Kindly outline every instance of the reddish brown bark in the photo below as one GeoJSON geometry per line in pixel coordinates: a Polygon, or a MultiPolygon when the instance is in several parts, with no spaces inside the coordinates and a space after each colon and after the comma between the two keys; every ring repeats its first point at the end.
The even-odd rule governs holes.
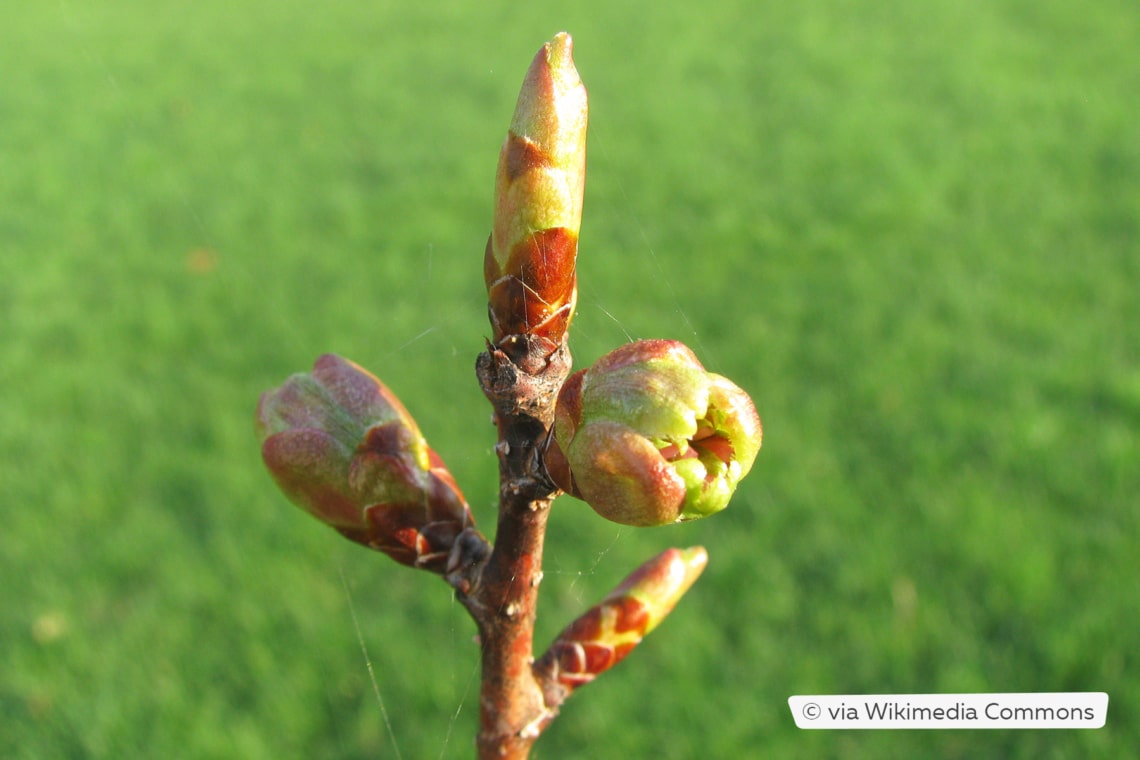
{"type": "Polygon", "coordinates": [[[483,391],[492,404],[498,435],[497,451],[500,471],[499,518],[494,548],[471,593],[461,597],[478,624],[482,653],[482,678],[478,748],[480,758],[526,758],[533,743],[554,715],[544,702],[544,684],[533,674],[533,633],[541,571],[544,536],[551,501],[558,492],[546,475],[541,462],[541,451],[553,419],[553,409],[558,390],[569,372],[570,356],[564,342],[552,355],[540,341],[519,335],[507,337],[499,347],[491,346],[478,359],[477,372],[483,391]]]}

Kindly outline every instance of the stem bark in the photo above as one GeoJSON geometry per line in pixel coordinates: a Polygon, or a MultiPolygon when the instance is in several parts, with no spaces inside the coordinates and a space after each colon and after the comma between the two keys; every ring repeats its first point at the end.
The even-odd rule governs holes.
{"type": "Polygon", "coordinates": [[[565,341],[551,352],[548,341],[512,334],[486,350],[477,360],[476,371],[484,393],[492,404],[498,435],[497,451],[500,473],[499,514],[494,546],[475,587],[462,599],[478,625],[482,654],[482,680],[480,704],[480,728],[477,740],[479,758],[526,758],[533,743],[557,713],[544,702],[544,685],[534,672],[533,634],[542,564],[543,545],[550,504],[559,491],[549,479],[542,463],[542,450],[551,427],[557,395],[570,370],[571,360],[565,341]]]}

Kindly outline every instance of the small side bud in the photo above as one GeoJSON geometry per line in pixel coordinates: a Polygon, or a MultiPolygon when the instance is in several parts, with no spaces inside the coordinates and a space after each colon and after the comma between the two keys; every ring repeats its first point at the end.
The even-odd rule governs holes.
{"type": "Polygon", "coordinates": [[[535,667],[536,672],[546,674],[563,687],[570,690],[589,682],[622,660],[665,618],[704,570],[708,557],[704,548],[699,546],[686,549],[668,549],[640,566],[597,605],[591,608],[561,632],[535,667]]]}
{"type": "Polygon", "coordinates": [[[282,491],[295,504],[351,540],[383,552],[403,564],[445,574],[453,545],[462,532],[474,529],[473,517],[454,479],[436,453],[427,444],[415,422],[396,396],[378,379],[351,361],[330,354],[319,357],[310,373],[293,375],[281,387],[263,394],[257,407],[256,424],[265,464],[282,491]]]}
{"type": "Polygon", "coordinates": [[[748,394],[722,376],[707,372],[688,348],[676,341],[652,340],[627,344],[601,358],[595,365],[572,375],[563,386],[558,401],[551,444],[545,460],[552,480],[566,492],[584,500],[600,515],[616,522],[637,526],[661,525],[700,518],[725,509],[740,480],[749,472],[761,446],[763,426],[748,394]]]}
{"type": "Polygon", "coordinates": [[[537,53],[525,77],[508,134],[501,151],[496,178],[494,225],[485,253],[484,272],[489,301],[489,315],[496,345],[510,335],[527,335],[544,342],[549,354],[562,342],[574,311],[576,296],[576,259],[584,193],[587,94],[572,60],[572,41],[568,34],[560,33],[537,53]]]}

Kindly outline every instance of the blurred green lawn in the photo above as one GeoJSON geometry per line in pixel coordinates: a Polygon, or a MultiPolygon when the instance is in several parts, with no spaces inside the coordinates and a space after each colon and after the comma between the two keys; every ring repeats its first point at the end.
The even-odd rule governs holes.
{"type": "Polygon", "coordinates": [[[539,4],[224,2],[59,2],[10,6],[0,27],[0,478],[5,506],[0,542],[0,755],[7,758],[470,758],[479,698],[473,627],[444,585],[349,544],[286,504],[260,467],[250,416],[258,393],[332,350],[372,368],[400,394],[457,476],[484,527],[493,527],[493,431],[471,367],[487,329],[480,271],[497,153],[525,67],[541,42],[567,28],[591,96],[590,166],[573,345],[580,367],[631,337],[677,337],[753,394],[765,422],[765,450],[728,512],[698,524],[639,532],[603,522],[575,502],[559,501],[552,521],[539,634],[543,642],[644,558],[669,545],[707,545],[711,566],[677,611],[625,664],[575,697],[539,745],[535,757],[1071,758],[1139,755],[1140,232],[1140,7],[1133,2],[816,0],[796,4],[564,2],[539,4]],[[1108,726],[1100,731],[798,732],[786,707],[789,694],[1107,690],[1108,726]]]}

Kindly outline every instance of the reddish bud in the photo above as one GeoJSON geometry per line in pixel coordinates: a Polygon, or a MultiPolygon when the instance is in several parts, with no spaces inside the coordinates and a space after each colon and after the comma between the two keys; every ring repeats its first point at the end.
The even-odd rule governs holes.
{"type": "Polygon", "coordinates": [[[538,664],[536,670],[548,672],[554,680],[571,689],[589,682],[603,672],[619,662],[651,631],[663,620],[704,570],[708,557],[703,547],[693,547],[685,550],[669,549],[643,564],[598,604],[591,608],[561,632],[538,664]]]}
{"type": "Polygon", "coordinates": [[[384,384],[358,365],[331,353],[318,358],[311,373],[293,375],[280,388],[264,393],[259,401],[256,422],[265,464],[284,494],[297,505],[351,540],[386,553],[400,563],[445,573],[449,555],[458,535],[475,524],[469,509],[450,472],[424,439],[411,415],[384,384]]]}
{"type": "Polygon", "coordinates": [[[496,344],[509,335],[529,335],[546,342],[549,351],[561,344],[574,310],[576,295],[575,266],[584,190],[587,95],[571,58],[572,42],[568,34],[560,33],[537,53],[525,77],[508,134],[501,151],[496,179],[494,225],[485,253],[484,272],[489,301],[489,314],[496,344]]]}

